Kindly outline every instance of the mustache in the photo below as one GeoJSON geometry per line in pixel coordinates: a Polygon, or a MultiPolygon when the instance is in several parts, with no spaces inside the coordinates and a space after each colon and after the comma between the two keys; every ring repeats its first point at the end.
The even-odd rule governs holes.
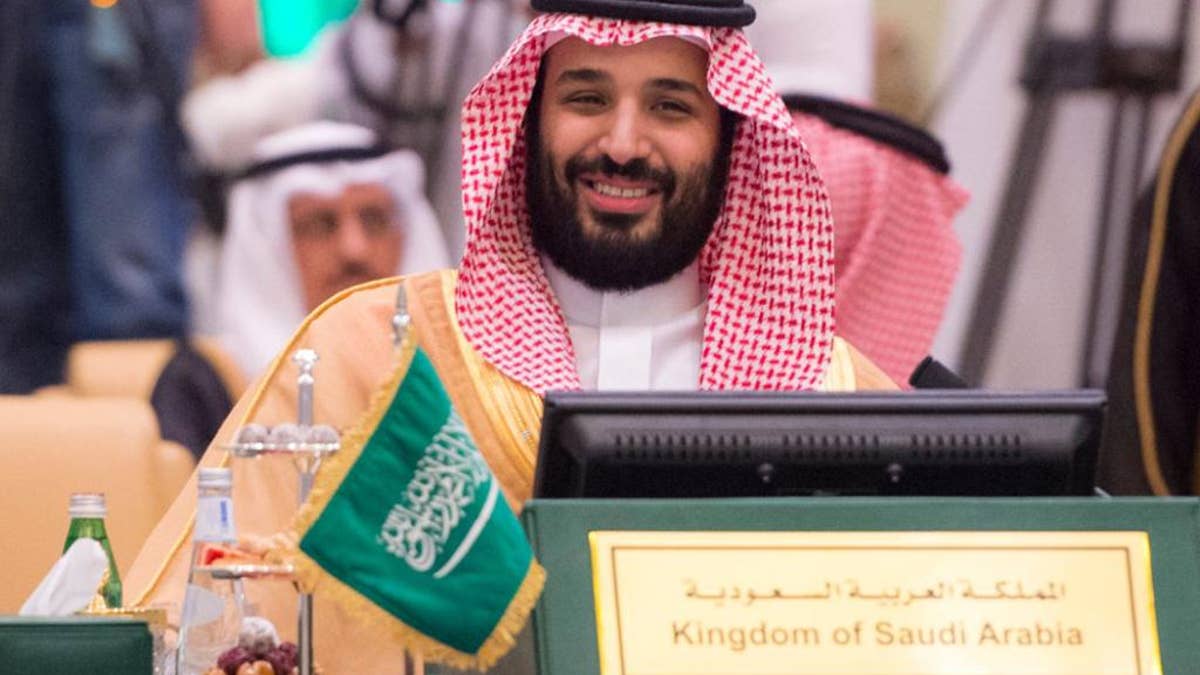
{"type": "Polygon", "coordinates": [[[606,154],[591,158],[576,156],[568,160],[564,168],[564,173],[569,185],[573,185],[580,175],[587,173],[600,174],[610,177],[618,177],[630,180],[650,182],[657,184],[659,191],[668,197],[674,191],[676,183],[675,173],[669,170],[652,167],[645,158],[637,158],[623,164],[618,163],[606,154]]]}
{"type": "Polygon", "coordinates": [[[338,277],[344,280],[348,279],[350,280],[366,278],[373,278],[377,276],[369,266],[365,264],[354,262],[349,262],[342,264],[338,271],[338,277]]]}

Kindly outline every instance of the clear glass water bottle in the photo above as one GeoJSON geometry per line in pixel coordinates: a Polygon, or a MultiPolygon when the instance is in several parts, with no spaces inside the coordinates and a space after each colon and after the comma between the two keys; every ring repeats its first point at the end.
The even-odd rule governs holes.
{"type": "Polygon", "coordinates": [[[122,603],[122,584],[106,531],[105,520],[107,513],[105,495],[101,493],[75,493],[70,496],[69,508],[70,522],[63,550],[64,554],[77,539],[90,538],[96,540],[102,547],[108,559],[109,567],[107,578],[100,592],[106,605],[110,608],[120,608],[122,603]]]}
{"type": "Polygon", "coordinates": [[[239,580],[218,579],[201,569],[206,565],[205,550],[211,544],[235,545],[237,541],[232,495],[232,472],[226,468],[200,468],[198,478],[199,494],[193,533],[193,548],[186,592],[181,617],[178,647],[178,675],[202,674],[213,668],[222,652],[236,645],[244,611],[242,584],[239,580]]]}

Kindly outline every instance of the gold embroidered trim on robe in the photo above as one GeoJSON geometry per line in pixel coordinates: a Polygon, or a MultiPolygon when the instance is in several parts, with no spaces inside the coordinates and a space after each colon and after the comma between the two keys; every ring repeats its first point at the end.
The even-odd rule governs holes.
{"type": "Polygon", "coordinates": [[[463,336],[455,318],[453,296],[457,273],[447,270],[408,278],[406,283],[413,320],[420,341],[478,446],[499,481],[514,512],[519,513],[523,503],[531,497],[542,410],[542,399],[531,390],[505,376],[483,360],[463,336]]]}
{"type": "MultiPolygon", "coordinates": [[[[1171,493],[1160,464],[1151,390],[1150,363],[1151,342],[1159,281],[1166,240],[1167,220],[1176,169],[1191,134],[1200,122],[1200,95],[1196,95],[1190,102],[1182,118],[1169,138],[1160,163],[1153,205],[1153,213],[1144,273],[1138,302],[1133,355],[1133,381],[1134,399],[1142,460],[1147,480],[1155,495],[1168,497],[1171,493]]],[[[1193,490],[1200,493],[1200,460],[1193,469],[1193,490]]],[[[1196,452],[1200,458],[1200,441],[1196,452]]]]}

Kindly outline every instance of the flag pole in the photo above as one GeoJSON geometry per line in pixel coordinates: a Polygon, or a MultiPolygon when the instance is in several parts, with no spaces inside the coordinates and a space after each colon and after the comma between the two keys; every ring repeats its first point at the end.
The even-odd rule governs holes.
{"type": "MultiPolygon", "coordinates": [[[[298,379],[298,422],[302,429],[310,428],[314,421],[313,409],[314,383],[313,370],[319,358],[316,352],[310,349],[300,349],[293,355],[292,360],[298,367],[300,372],[298,379]]],[[[301,593],[299,598],[298,619],[298,659],[299,675],[313,675],[314,662],[313,643],[314,616],[313,605],[313,595],[309,593],[301,593]]],[[[309,496],[322,455],[318,453],[302,453],[293,456],[299,473],[299,505],[303,505],[309,496]]]]}
{"type": "MultiPolygon", "coordinates": [[[[398,285],[394,311],[392,317],[393,343],[395,348],[399,349],[407,336],[408,330],[411,323],[411,315],[408,310],[407,296],[404,282],[398,285]]],[[[406,647],[404,651],[404,675],[413,675],[416,668],[410,652],[406,647]]]]}
{"type": "MultiPolygon", "coordinates": [[[[327,426],[314,424],[314,370],[319,358],[317,352],[311,349],[299,349],[292,355],[291,361],[299,367],[297,424],[281,424],[273,429],[261,428],[250,434],[246,434],[254,425],[243,427],[235,436],[236,440],[227,447],[236,458],[255,458],[267,454],[287,454],[296,468],[299,476],[299,507],[303,507],[310,495],[323,458],[341,450],[341,440],[337,430],[327,426]]],[[[313,633],[314,629],[314,606],[312,593],[300,592],[297,627],[297,667],[300,675],[314,675],[315,666],[313,633]]],[[[224,578],[254,577],[261,573],[261,569],[238,570],[234,567],[217,571],[224,578]]],[[[294,575],[294,568],[290,565],[278,566],[277,573],[294,575]]]]}

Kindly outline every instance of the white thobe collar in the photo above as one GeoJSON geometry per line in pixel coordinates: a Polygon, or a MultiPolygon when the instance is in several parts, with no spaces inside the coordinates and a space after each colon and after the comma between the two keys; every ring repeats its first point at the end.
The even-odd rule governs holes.
{"type": "Polygon", "coordinates": [[[584,390],[693,390],[698,388],[700,355],[706,306],[706,290],[700,283],[698,261],[667,281],[630,292],[598,291],[570,276],[543,256],[542,265],[565,316],[575,351],[577,368],[584,390]]]}

